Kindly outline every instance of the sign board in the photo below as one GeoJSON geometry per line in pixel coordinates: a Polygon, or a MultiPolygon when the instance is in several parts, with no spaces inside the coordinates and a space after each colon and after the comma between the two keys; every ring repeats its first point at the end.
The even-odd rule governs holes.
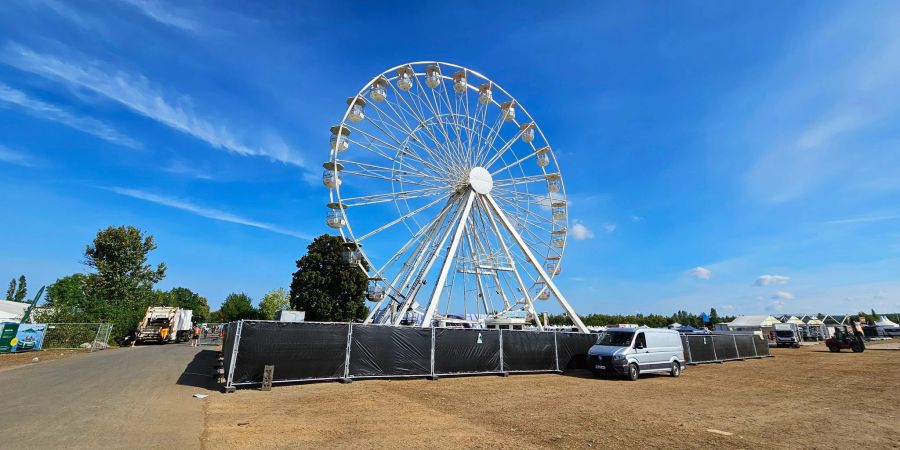
{"type": "Polygon", "coordinates": [[[6,322],[0,325],[0,353],[8,353],[37,350],[41,349],[47,326],[46,324],[34,324],[28,323],[22,324],[6,322]]]}

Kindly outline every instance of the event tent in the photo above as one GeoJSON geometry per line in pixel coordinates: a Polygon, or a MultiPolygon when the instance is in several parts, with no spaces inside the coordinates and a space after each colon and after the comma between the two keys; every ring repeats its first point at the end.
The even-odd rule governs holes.
{"type": "Polygon", "coordinates": [[[16,302],[14,301],[0,300],[0,322],[20,322],[26,311],[30,305],[29,303],[16,302]]]}

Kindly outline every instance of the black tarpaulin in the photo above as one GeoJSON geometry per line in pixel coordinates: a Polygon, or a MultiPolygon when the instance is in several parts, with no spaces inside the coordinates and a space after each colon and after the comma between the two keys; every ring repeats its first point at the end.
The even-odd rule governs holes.
{"type": "Polygon", "coordinates": [[[735,335],[738,351],[738,356],[741,358],[750,358],[756,356],[755,345],[753,339],[756,337],[752,335],[735,335]]]}
{"type": "Polygon", "coordinates": [[[374,325],[354,325],[352,331],[349,376],[356,377],[430,375],[431,371],[431,329],[374,325]]]}
{"type": "Polygon", "coordinates": [[[690,362],[694,363],[711,362],[716,361],[716,355],[714,351],[713,336],[709,335],[698,335],[696,336],[686,335],[683,337],[687,338],[687,344],[690,349],[689,353],[690,357],[690,362]]]}
{"type": "Polygon", "coordinates": [[[264,365],[275,365],[274,381],[339,378],[343,377],[344,371],[349,323],[300,323],[257,321],[243,321],[238,355],[233,378],[233,383],[244,383],[261,382],[264,365]]]}
{"type": "Polygon", "coordinates": [[[554,337],[553,332],[545,332],[509,330],[503,330],[502,334],[503,352],[503,371],[543,371],[556,370],[556,361],[554,337]]]}
{"type": "Polygon", "coordinates": [[[756,348],[758,356],[769,356],[769,351],[768,340],[758,336],[754,336],[754,341],[756,348]]]}
{"type": "Polygon", "coordinates": [[[225,325],[225,337],[222,345],[222,349],[224,369],[226,372],[226,377],[230,376],[231,363],[235,337],[235,333],[237,322],[231,322],[225,325]]]}
{"type": "Polygon", "coordinates": [[[724,360],[737,359],[738,356],[734,338],[732,335],[714,335],[714,342],[717,360],[724,360]]]}
{"type": "Polygon", "coordinates": [[[596,343],[597,338],[597,334],[573,333],[557,333],[557,347],[560,370],[585,369],[589,369],[587,357],[589,349],[596,343]]]}
{"type": "Polygon", "coordinates": [[[499,331],[495,330],[463,329],[443,329],[437,328],[435,332],[435,373],[439,374],[500,372],[500,342],[499,331]]]}

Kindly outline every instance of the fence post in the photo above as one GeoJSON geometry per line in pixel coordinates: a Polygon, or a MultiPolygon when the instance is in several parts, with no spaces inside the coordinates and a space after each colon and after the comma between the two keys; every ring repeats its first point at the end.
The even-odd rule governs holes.
{"type": "Polygon", "coordinates": [[[345,356],[345,365],[343,377],[341,381],[345,383],[350,381],[349,378],[349,372],[350,356],[352,339],[352,335],[353,323],[349,321],[348,325],[348,329],[347,342],[345,356]]]}
{"type": "Polygon", "coordinates": [[[436,381],[435,368],[435,328],[432,324],[431,331],[431,344],[430,365],[431,379],[436,381]]]}
{"type": "Polygon", "coordinates": [[[92,352],[95,350],[97,343],[98,338],[99,340],[100,331],[102,327],[103,323],[98,323],[97,327],[97,331],[93,340],[91,344],[91,348],[90,352],[92,352]]]}
{"type": "Polygon", "coordinates": [[[691,335],[685,335],[685,341],[687,344],[687,359],[686,363],[689,363],[694,364],[691,351],[690,340],[691,335]]]}
{"type": "Polygon", "coordinates": [[[500,369],[501,373],[505,373],[504,355],[503,348],[503,330],[504,329],[500,328],[499,333],[499,343],[500,365],[500,369]]]}
{"type": "Polygon", "coordinates": [[[230,361],[228,375],[225,388],[226,392],[233,391],[233,377],[237,359],[242,327],[244,320],[239,320],[236,326],[235,334],[233,338],[233,343],[232,356],[230,361]]]}
{"type": "Polygon", "coordinates": [[[752,336],[751,334],[754,352],[754,357],[758,358],[759,357],[756,343],[756,336],[754,333],[752,336]]]}
{"type": "Polygon", "coordinates": [[[741,355],[736,342],[736,335],[733,334],[732,336],[734,341],[734,344],[736,352],[736,356],[739,360],[743,360],[744,359],[741,355]]]}
{"type": "Polygon", "coordinates": [[[714,362],[719,362],[719,357],[718,359],[717,353],[715,348],[716,346],[715,341],[715,337],[716,339],[717,335],[711,335],[710,337],[712,344],[714,356],[714,362]]]}
{"type": "Polygon", "coordinates": [[[558,344],[557,336],[558,332],[555,330],[553,331],[554,339],[554,348],[555,364],[556,370],[557,372],[561,372],[559,365],[558,344]]]}

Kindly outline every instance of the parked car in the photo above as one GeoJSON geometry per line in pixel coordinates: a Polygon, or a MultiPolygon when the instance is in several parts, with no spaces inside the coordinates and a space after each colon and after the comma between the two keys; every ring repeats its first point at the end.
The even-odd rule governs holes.
{"type": "Polygon", "coordinates": [[[635,382],[641,373],[667,373],[677,378],[685,368],[684,351],[679,333],[675,330],[648,328],[610,328],[598,336],[597,343],[589,349],[590,368],[595,375],[613,374],[624,376],[635,382]]]}

